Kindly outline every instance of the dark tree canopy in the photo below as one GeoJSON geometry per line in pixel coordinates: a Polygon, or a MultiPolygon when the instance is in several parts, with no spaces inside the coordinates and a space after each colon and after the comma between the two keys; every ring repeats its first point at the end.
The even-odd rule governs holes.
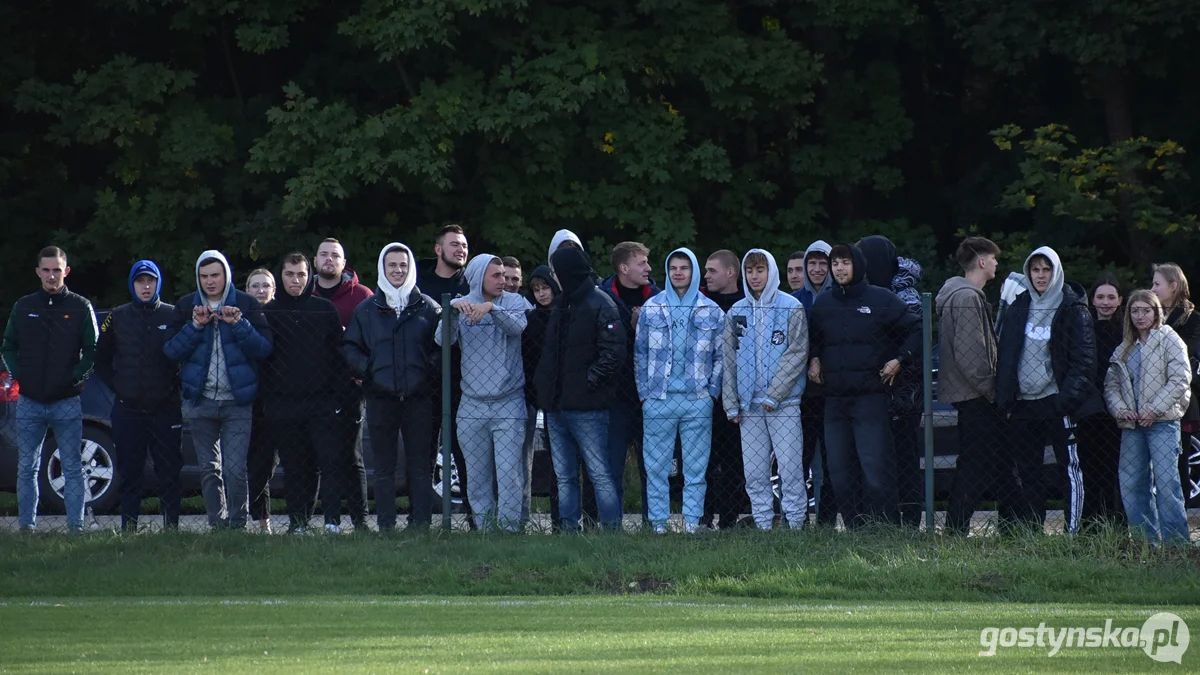
{"type": "Polygon", "coordinates": [[[447,222],[462,223],[475,249],[541,263],[550,234],[563,227],[575,230],[593,250],[634,238],[652,247],[652,261],[681,243],[705,251],[765,246],[781,257],[819,237],[834,242],[882,232],[929,269],[924,286],[932,290],[954,267],[950,257],[963,231],[973,230],[1002,242],[1010,266],[1040,243],[1060,248],[1069,274],[1086,284],[1101,267],[1119,268],[1130,280],[1145,283],[1148,263],[1168,257],[1195,270],[1195,218],[1200,189],[1189,181],[1200,79],[1191,66],[1200,48],[1200,5],[1189,0],[984,1],[838,0],[819,2],[680,0],[371,0],[325,3],[308,0],[107,0],[85,4],[3,1],[0,10],[0,236],[12,261],[0,271],[4,305],[36,287],[30,263],[42,245],[57,243],[71,255],[71,285],[103,305],[124,302],[127,266],[145,256],[161,263],[171,298],[191,288],[194,258],[204,247],[226,250],[238,275],[334,235],[370,284],[378,246],[397,239],[430,256],[433,230],[447,222]]]}

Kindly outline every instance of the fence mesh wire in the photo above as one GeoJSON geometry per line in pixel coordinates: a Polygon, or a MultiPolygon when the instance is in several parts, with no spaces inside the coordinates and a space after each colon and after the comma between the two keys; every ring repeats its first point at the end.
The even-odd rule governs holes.
{"type": "MultiPolygon", "coordinates": [[[[453,529],[545,533],[581,528],[684,531],[737,528],[855,527],[876,522],[924,529],[930,503],[937,532],[985,536],[1023,528],[1049,533],[1080,532],[1099,525],[1136,526],[1152,537],[1186,536],[1200,504],[1200,436],[1187,406],[1156,398],[1162,418],[1119,422],[1121,396],[1150,396],[1172,388],[1172,365],[1150,342],[1110,372],[1108,356],[1097,354],[1096,323],[1081,307],[1076,331],[1061,315],[1000,313],[998,343],[977,335],[966,341],[922,330],[919,307],[895,316],[850,309],[654,308],[628,313],[556,308],[500,309],[481,314],[442,309],[459,326],[453,345],[437,343],[437,321],[415,332],[372,333],[366,370],[352,366],[340,325],[331,340],[325,314],[266,312],[273,352],[257,361],[244,346],[249,326],[225,325],[219,357],[209,329],[171,363],[169,379],[153,376],[163,343],[181,330],[174,324],[156,335],[119,334],[117,350],[83,382],[80,395],[35,401],[21,380],[53,377],[69,365],[46,363],[43,370],[2,376],[0,419],[0,530],[35,524],[38,530],[209,528],[310,532],[441,526],[446,503],[453,529]],[[947,367],[995,360],[994,395],[963,398],[947,394],[947,367]],[[925,351],[930,354],[933,406],[925,406],[925,351]],[[455,362],[448,383],[442,377],[443,352],[455,362]],[[1132,370],[1163,381],[1132,382],[1132,370]],[[892,357],[902,357],[895,374],[887,366],[892,357]],[[214,357],[225,366],[205,370],[214,357]]],[[[382,317],[395,326],[418,317],[382,317]]]]}

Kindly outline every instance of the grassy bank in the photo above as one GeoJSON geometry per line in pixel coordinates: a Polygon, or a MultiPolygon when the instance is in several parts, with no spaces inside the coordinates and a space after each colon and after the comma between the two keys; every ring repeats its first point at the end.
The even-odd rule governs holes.
{"type": "Polygon", "coordinates": [[[807,600],[1087,602],[1170,605],[1200,604],[1200,550],[1149,550],[1114,532],[1087,537],[1036,536],[978,539],[938,538],[888,529],[876,532],[722,532],[702,536],[607,534],[564,536],[504,536],[458,533],[452,535],[260,536],[241,534],[189,534],[127,535],[100,533],[77,536],[44,534],[5,537],[0,555],[0,598],[92,597],[449,596],[643,594],[807,600]]]}

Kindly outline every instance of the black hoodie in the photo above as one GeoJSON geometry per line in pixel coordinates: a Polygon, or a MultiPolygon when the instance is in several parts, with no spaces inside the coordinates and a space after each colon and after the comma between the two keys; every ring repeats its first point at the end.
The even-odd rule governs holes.
{"type": "Polygon", "coordinates": [[[880,372],[886,363],[893,359],[900,359],[902,365],[911,362],[921,351],[921,323],[919,317],[908,311],[907,305],[891,291],[869,284],[865,276],[869,268],[861,249],[850,245],[854,271],[849,285],[841,286],[835,282],[828,292],[819,293],[815,298],[810,323],[810,354],[821,360],[826,395],[832,397],[856,396],[888,393],[890,388],[881,381],[880,372]]]}
{"type": "MultiPolygon", "coordinates": [[[[526,382],[525,389],[527,404],[537,406],[534,379],[546,336],[546,330],[555,302],[545,308],[539,305],[530,287],[525,294],[533,308],[527,312],[527,326],[522,336],[522,350],[526,382]]],[[[556,301],[561,294],[561,288],[548,266],[541,265],[534,270],[529,280],[531,285],[534,279],[539,279],[548,284],[556,301]]]]}
{"type": "Polygon", "coordinates": [[[535,378],[539,407],[546,411],[607,411],[612,403],[616,374],[626,356],[625,333],[618,308],[610,296],[596,287],[589,260],[581,249],[563,248],[554,253],[551,261],[564,290],[549,318],[542,355],[537,366],[535,378]]]}
{"type": "Polygon", "coordinates": [[[343,332],[338,312],[332,301],[313,295],[315,278],[311,280],[300,296],[294,297],[282,289],[263,311],[274,335],[274,350],[262,364],[259,390],[265,414],[270,417],[304,417],[319,413],[331,414],[344,388],[350,385],[350,376],[341,348],[343,332]]]}

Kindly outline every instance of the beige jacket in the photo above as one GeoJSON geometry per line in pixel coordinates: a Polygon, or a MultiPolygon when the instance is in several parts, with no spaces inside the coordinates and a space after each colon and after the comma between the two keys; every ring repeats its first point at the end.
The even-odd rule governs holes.
{"type": "Polygon", "coordinates": [[[1172,328],[1164,326],[1151,331],[1142,347],[1142,356],[1138,400],[1142,404],[1138,410],[1134,406],[1134,391],[1129,369],[1123,359],[1124,347],[1118,347],[1111,360],[1111,365],[1105,380],[1104,393],[1106,407],[1122,429],[1132,429],[1136,424],[1120,419],[1121,412],[1154,413],[1160,421],[1177,421],[1182,419],[1190,402],[1191,369],[1185,344],[1172,328]]]}

